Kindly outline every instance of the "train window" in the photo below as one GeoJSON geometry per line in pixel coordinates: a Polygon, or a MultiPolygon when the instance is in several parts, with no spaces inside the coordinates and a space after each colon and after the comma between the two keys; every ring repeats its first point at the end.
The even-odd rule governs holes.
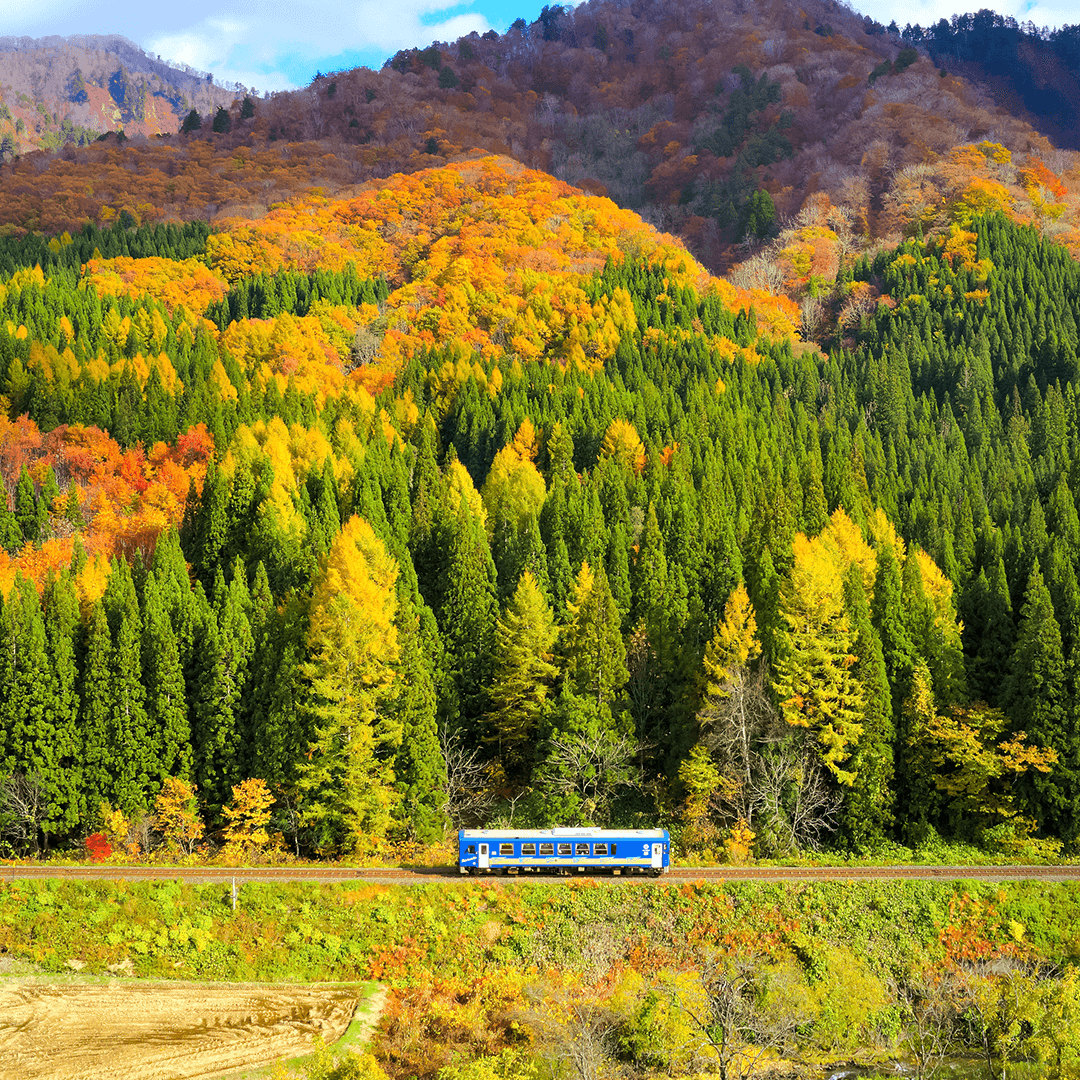
{"type": "Polygon", "coordinates": [[[513,843],[501,843],[499,849],[500,856],[508,856],[512,857],[515,853],[513,843]]]}
{"type": "Polygon", "coordinates": [[[476,849],[475,845],[468,845],[466,849],[466,853],[470,855],[476,855],[476,849]]]}
{"type": "Polygon", "coordinates": [[[555,852],[554,844],[550,843],[541,843],[539,849],[541,858],[547,856],[549,857],[554,856],[555,852]]]}
{"type": "Polygon", "coordinates": [[[588,843],[579,843],[576,845],[575,856],[581,856],[588,857],[590,853],[590,848],[588,843]]]}
{"type": "Polygon", "coordinates": [[[616,856],[617,852],[615,843],[610,844],[610,853],[612,857],[616,856]]]}
{"type": "Polygon", "coordinates": [[[526,843],[522,845],[521,854],[524,857],[536,857],[536,843],[526,843]]]}
{"type": "Polygon", "coordinates": [[[558,856],[572,856],[572,845],[569,843],[558,843],[558,856]]]}
{"type": "Polygon", "coordinates": [[[607,856],[608,852],[608,846],[605,842],[604,844],[595,844],[593,852],[594,856],[607,856]]]}

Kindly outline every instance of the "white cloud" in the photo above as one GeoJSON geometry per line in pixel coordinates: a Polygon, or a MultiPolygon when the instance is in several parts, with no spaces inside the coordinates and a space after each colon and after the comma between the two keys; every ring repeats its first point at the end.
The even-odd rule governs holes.
{"type": "Polygon", "coordinates": [[[217,80],[235,81],[264,90],[284,89],[305,82],[326,59],[357,52],[367,55],[376,63],[402,48],[424,46],[434,40],[452,41],[473,31],[485,32],[491,25],[481,13],[459,12],[439,19],[440,13],[455,10],[439,0],[399,0],[391,5],[382,0],[365,0],[348,4],[319,3],[314,0],[252,4],[250,0],[242,0],[226,12],[198,10],[190,24],[145,38],[148,50],[214,74],[217,80]]]}

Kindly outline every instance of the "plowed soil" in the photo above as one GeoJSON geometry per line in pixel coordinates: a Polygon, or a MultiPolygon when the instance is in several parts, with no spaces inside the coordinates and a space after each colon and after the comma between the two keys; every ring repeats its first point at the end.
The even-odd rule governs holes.
{"type": "Polygon", "coordinates": [[[315,1035],[330,1043],[345,1033],[357,1007],[357,993],[350,989],[157,983],[135,983],[120,979],[105,984],[47,984],[31,980],[0,983],[0,1074],[7,1080],[190,1080],[273,1063],[276,1059],[310,1053],[315,1035]]]}

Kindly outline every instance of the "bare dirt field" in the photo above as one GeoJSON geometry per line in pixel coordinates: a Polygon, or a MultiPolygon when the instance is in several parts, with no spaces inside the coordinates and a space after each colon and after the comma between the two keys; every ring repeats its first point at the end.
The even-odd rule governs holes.
{"type": "Polygon", "coordinates": [[[0,982],[0,1075],[7,1080],[193,1080],[272,1063],[276,1059],[310,1053],[314,1035],[332,1043],[344,1033],[357,1009],[357,989],[176,983],[142,983],[119,979],[105,983],[52,983],[31,979],[0,982]]]}

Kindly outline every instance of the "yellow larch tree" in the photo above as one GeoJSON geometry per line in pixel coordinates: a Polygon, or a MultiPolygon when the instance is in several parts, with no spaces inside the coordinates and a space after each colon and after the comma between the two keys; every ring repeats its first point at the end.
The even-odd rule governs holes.
{"type": "Polygon", "coordinates": [[[305,821],[314,829],[319,846],[326,850],[354,850],[368,837],[383,837],[390,824],[394,798],[392,760],[401,740],[400,728],[384,705],[390,695],[398,653],[395,585],[399,568],[369,524],[355,515],[345,524],[326,555],[312,595],[307,643],[311,660],[304,667],[314,737],[299,778],[305,821]]]}
{"type": "Polygon", "coordinates": [[[835,538],[827,529],[813,541],[798,533],[793,543],[794,559],[791,578],[782,600],[786,645],[777,666],[774,684],[784,718],[790,725],[808,729],[814,735],[820,760],[839,783],[851,785],[855,775],[844,767],[862,732],[862,691],[852,672],[854,635],[845,605],[844,592],[845,559],[835,538]]]}

